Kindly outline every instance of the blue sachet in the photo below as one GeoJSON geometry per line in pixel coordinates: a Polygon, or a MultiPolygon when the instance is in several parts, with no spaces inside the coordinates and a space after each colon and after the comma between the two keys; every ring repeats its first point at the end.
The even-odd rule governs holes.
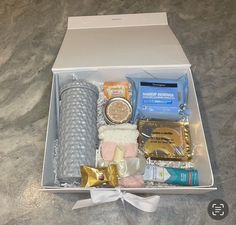
{"type": "Polygon", "coordinates": [[[140,78],[126,77],[131,82],[132,88],[132,100],[133,114],[131,122],[135,123],[137,119],[157,119],[174,120],[178,120],[182,118],[185,113],[187,103],[188,91],[188,82],[187,75],[184,75],[177,79],[172,79],[140,78]]]}

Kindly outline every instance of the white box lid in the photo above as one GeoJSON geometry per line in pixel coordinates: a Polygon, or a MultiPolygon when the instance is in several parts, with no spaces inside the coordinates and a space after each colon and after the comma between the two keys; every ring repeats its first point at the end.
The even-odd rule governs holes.
{"type": "Polygon", "coordinates": [[[168,25],[166,13],[145,13],[143,14],[106,15],[100,16],[69,17],[67,31],[52,70],[56,71],[104,68],[109,67],[139,67],[143,68],[148,67],[174,67],[179,66],[190,67],[190,64],[180,44],[168,25]]]}

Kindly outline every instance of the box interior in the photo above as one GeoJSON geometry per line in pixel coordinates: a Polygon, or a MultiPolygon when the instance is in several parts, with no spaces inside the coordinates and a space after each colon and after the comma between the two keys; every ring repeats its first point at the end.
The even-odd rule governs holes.
{"type": "MultiPolygon", "coordinates": [[[[137,189],[140,191],[148,189],[152,192],[156,189],[162,190],[165,189],[174,189],[178,190],[195,189],[213,186],[214,183],[211,166],[210,162],[202,124],[196,95],[191,70],[187,67],[167,67],[159,68],[161,67],[141,68],[140,67],[134,68],[105,68],[90,70],[76,70],[64,72],[54,72],[51,94],[50,108],[49,112],[47,136],[45,149],[43,173],[42,185],[44,189],[57,188],[61,188],[54,185],[54,172],[53,163],[54,157],[54,143],[58,136],[59,110],[59,89],[63,84],[79,78],[94,82],[95,81],[99,82],[108,81],[119,81],[126,80],[126,75],[138,77],[137,76],[150,78],[150,74],[157,78],[164,78],[175,79],[185,74],[188,76],[189,87],[188,106],[191,110],[190,119],[190,129],[192,142],[194,146],[194,152],[193,161],[197,170],[199,171],[199,186],[195,187],[163,187],[137,189]]],[[[74,188],[74,190],[82,190],[85,188],[74,188]]]]}

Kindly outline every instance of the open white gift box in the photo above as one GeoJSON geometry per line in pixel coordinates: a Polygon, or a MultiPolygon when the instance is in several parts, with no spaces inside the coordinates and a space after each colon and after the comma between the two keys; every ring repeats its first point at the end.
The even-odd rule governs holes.
{"type": "Polygon", "coordinates": [[[79,75],[79,77],[90,81],[118,81],[125,80],[126,75],[143,72],[143,71],[154,74],[159,78],[177,78],[184,74],[188,75],[189,88],[188,105],[191,110],[190,121],[190,128],[192,141],[197,147],[194,153],[193,159],[195,166],[199,173],[199,186],[192,187],[172,186],[145,188],[125,188],[121,189],[131,192],[167,194],[195,194],[208,192],[216,189],[214,186],[214,180],[206,143],[200,114],[189,62],[182,49],[178,41],[168,25],[166,13],[149,13],[147,14],[137,14],[98,16],[72,17],[68,18],[68,28],[61,47],[53,67],[53,78],[50,103],[47,134],[44,158],[42,180],[42,189],[46,191],[55,192],[88,192],[90,188],[75,187],[75,188],[60,187],[54,184],[55,179],[54,166],[54,147],[55,141],[58,137],[59,105],[58,97],[59,89],[64,83],[73,80],[74,75],[79,75]]]}

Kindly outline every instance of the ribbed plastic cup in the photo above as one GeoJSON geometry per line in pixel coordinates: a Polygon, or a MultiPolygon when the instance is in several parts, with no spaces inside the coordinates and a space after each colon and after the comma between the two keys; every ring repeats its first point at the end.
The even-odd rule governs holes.
{"type": "Polygon", "coordinates": [[[80,169],[80,165],[84,165],[95,166],[96,148],[98,138],[97,137],[97,108],[98,90],[96,86],[83,80],[78,80],[78,81],[67,84],[62,87],[60,91],[60,96],[61,100],[60,109],[59,136],[59,145],[57,171],[57,177],[59,181],[69,183],[77,182],[81,179],[80,169]]]}

